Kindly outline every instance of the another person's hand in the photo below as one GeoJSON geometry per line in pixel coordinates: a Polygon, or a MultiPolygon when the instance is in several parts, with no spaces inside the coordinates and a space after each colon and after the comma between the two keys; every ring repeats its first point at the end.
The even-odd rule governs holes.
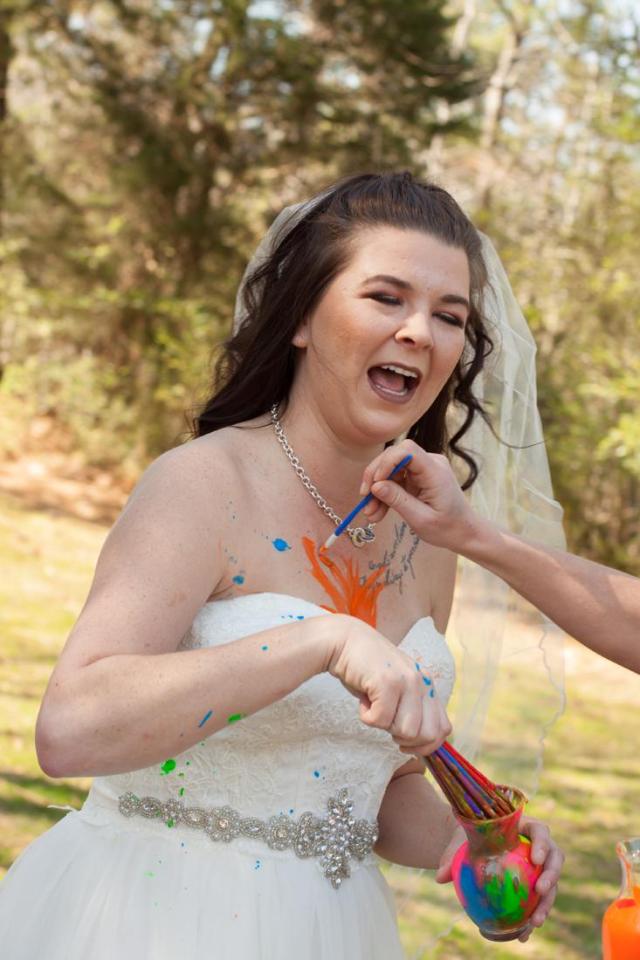
{"type": "Polygon", "coordinates": [[[368,624],[357,618],[339,614],[334,616],[335,628],[326,670],[341,681],[347,690],[360,700],[360,719],[368,725],[387,730],[397,742],[403,752],[420,755],[428,755],[438,748],[450,734],[452,728],[443,705],[437,696],[432,682],[415,661],[368,624]]]}
{"type": "Polygon", "coordinates": [[[474,534],[481,522],[469,505],[445,456],[426,452],[413,441],[407,440],[387,448],[366,467],[360,493],[372,492],[374,498],[363,511],[369,522],[381,522],[390,507],[396,511],[423,541],[458,552],[467,539],[474,534]],[[408,454],[412,454],[412,459],[403,471],[391,480],[386,479],[394,467],[408,454]]]}
{"type": "MultiPolygon", "coordinates": [[[[552,838],[549,829],[542,821],[522,815],[519,828],[519,832],[528,837],[532,842],[531,859],[535,865],[543,864],[543,870],[536,883],[535,889],[541,898],[530,919],[527,929],[518,939],[523,942],[527,941],[534,928],[539,927],[545,922],[557,895],[557,886],[565,856],[552,838]]],[[[435,878],[438,883],[452,882],[451,865],[458,847],[466,840],[466,835],[462,827],[457,827],[453,834],[450,842],[443,853],[435,878]]]]}

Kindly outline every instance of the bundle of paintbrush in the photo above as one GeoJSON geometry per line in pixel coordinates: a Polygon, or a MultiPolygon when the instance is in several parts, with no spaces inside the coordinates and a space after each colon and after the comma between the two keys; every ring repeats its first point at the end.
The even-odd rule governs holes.
{"type": "Polygon", "coordinates": [[[452,747],[449,743],[445,742],[440,748],[425,758],[427,765],[455,812],[464,818],[478,820],[493,820],[514,812],[515,808],[509,798],[508,793],[492,782],[452,747]]]}

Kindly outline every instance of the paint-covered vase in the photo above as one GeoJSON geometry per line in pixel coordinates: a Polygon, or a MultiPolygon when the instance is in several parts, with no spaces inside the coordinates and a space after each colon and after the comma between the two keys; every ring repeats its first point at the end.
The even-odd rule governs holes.
{"type": "Polygon", "coordinates": [[[638,960],[640,956],[640,837],[618,842],[616,849],[622,870],[622,884],[618,897],[606,910],[602,925],[602,944],[604,960],[638,960]]]}
{"type": "Polygon", "coordinates": [[[456,852],[452,865],[453,880],[458,898],[466,912],[485,938],[494,941],[505,941],[516,939],[524,932],[541,896],[535,892],[535,885],[542,871],[542,865],[535,865],[530,858],[531,842],[517,830],[527,798],[520,791],[507,786],[499,786],[500,790],[511,802],[515,808],[514,812],[492,820],[472,820],[456,815],[468,838],[456,852]]]}

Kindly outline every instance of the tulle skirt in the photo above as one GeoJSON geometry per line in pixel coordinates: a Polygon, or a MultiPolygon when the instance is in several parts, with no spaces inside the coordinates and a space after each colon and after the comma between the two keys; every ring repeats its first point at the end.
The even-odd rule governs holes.
{"type": "Polygon", "coordinates": [[[138,829],[126,822],[93,822],[80,811],[70,813],[23,850],[0,885],[0,954],[4,960],[402,960],[404,955],[400,945],[392,893],[374,862],[356,863],[339,890],[334,889],[313,860],[300,860],[290,851],[274,851],[245,837],[223,845],[184,827],[171,830],[138,829]]]}

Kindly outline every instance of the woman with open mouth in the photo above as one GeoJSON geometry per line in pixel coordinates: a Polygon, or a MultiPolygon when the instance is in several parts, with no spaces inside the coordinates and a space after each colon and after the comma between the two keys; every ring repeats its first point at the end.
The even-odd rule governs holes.
{"type": "MultiPolygon", "coordinates": [[[[43,770],[52,777],[94,776],[88,800],[31,844],[10,869],[0,895],[0,943],[10,960],[178,960],[400,960],[402,954],[393,896],[377,859],[433,871],[445,883],[461,833],[448,806],[424,777],[425,759],[453,733],[446,709],[456,676],[453,656],[445,638],[469,516],[461,486],[490,520],[544,517],[544,537],[561,542],[560,510],[552,499],[536,410],[532,341],[493,250],[445,190],[404,173],[354,175],[279,216],[250,264],[239,292],[235,329],[223,348],[213,393],[196,418],[193,439],[163,454],[147,469],[103,546],[89,596],[51,677],[38,718],[36,747],[43,770]],[[374,492],[369,517],[358,518],[328,551],[322,545],[362,495],[374,492]],[[377,485],[408,450],[414,457],[397,484],[377,485]],[[458,517],[439,538],[433,513],[458,517]]],[[[469,630],[475,687],[462,685],[465,745],[473,753],[497,663],[507,595],[490,579],[472,596],[463,573],[457,603],[478,605],[469,630]]],[[[521,828],[532,840],[541,900],[522,939],[544,922],[553,902],[563,857],[543,823],[525,816],[521,828]]]]}

